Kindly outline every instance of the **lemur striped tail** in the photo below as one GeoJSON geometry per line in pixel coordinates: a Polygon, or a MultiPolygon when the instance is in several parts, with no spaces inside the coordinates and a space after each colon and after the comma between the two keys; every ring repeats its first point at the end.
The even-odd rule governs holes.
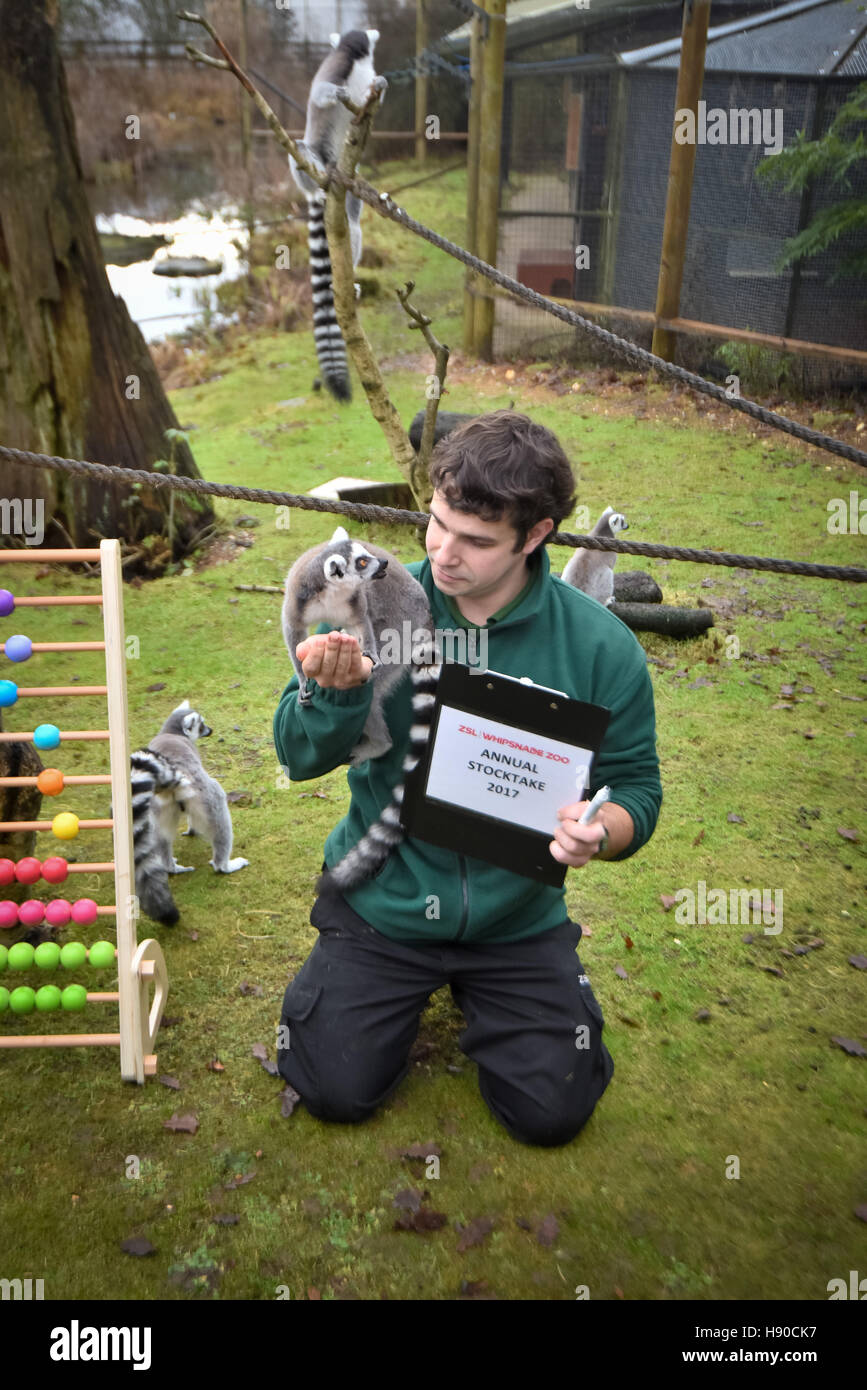
{"type": "Polygon", "coordinates": [[[308,223],[311,276],[313,299],[314,338],[318,361],[326,387],[339,401],[349,401],[352,397],[346,350],[335,313],[332,282],[332,271],[325,229],[325,214],[324,201],[311,198],[308,202],[308,223]]]}
{"type": "Polygon", "coordinates": [[[410,729],[409,748],[403,763],[404,779],[393,788],[391,799],[378,820],[371,825],[364,836],[339,862],[321,876],[317,885],[317,893],[329,889],[343,891],[353,889],[373,876],[383,865],[392,849],[403,840],[404,832],[400,824],[400,810],[405,790],[405,779],[416,767],[428,743],[441,667],[441,656],[433,640],[428,639],[414,648],[412,665],[410,671],[413,688],[412,701],[413,722],[410,729]]]}
{"type": "Polygon", "coordinates": [[[173,926],[178,920],[180,915],[168,885],[164,848],[160,839],[153,802],[154,792],[176,788],[185,781],[182,775],[157,753],[146,747],[130,754],[134,859],[136,892],[142,909],[149,917],[167,926],[173,926]]]}

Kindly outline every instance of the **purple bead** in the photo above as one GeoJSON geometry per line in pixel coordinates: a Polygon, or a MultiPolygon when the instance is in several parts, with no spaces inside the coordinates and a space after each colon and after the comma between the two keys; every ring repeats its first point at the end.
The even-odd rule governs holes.
{"type": "Polygon", "coordinates": [[[0,617],[5,617],[11,614],[15,606],[13,593],[5,589],[0,589],[0,617]]]}
{"type": "Polygon", "coordinates": [[[32,643],[28,636],[17,634],[5,640],[4,649],[6,657],[13,662],[23,662],[29,659],[32,654],[32,643]]]}

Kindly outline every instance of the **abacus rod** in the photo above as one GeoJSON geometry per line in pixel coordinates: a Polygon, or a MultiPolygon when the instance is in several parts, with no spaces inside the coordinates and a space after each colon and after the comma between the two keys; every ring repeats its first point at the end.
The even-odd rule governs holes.
{"type": "MultiPolygon", "coordinates": [[[[111,778],[109,774],[89,775],[64,775],[64,788],[73,785],[93,785],[110,784],[111,778]]],[[[22,777],[0,777],[0,786],[36,786],[38,782],[37,776],[26,776],[22,777]]]]}
{"type": "MultiPolygon", "coordinates": [[[[60,742],[74,740],[108,740],[110,736],[108,730],[86,730],[78,731],[59,732],[60,742]]],[[[35,730],[26,732],[0,732],[0,742],[33,742],[35,730]]]]}
{"type": "Polygon", "coordinates": [[[120,1034],[79,1034],[65,1035],[61,1034],[13,1036],[0,1036],[0,1048],[24,1048],[51,1047],[120,1045],[120,1034]]]}
{"type": "Polygon", "coordinates": [[[19,687],[17,691],[17,698],[61,696],[105,696],[107,692],[107,686],[41,686],[37,687],[19,687]]]}
{"type": "MultiPolygon", "coordinates": [[[[0,822],[0,832],[7,832],[15,830],[38,831],[51,831],[53,822],[49,821],[11,821],[9,822],[0,822]]],[[[79,829],[111,829],[114,823],[112,819],[100,819],[98,820],[79,820],[78,825],[79,829]]]]}
{"type": "Polygon", "coordinates": [[[15,597],[15,608],[27,606],[58,606],[91,605],[102,604],[102,594],[96,595],[44,596],[15,597]]]}
{"type": "MultiPolygon", "coordinates": [[[[82,642],[47,642],[43,643],[33,642],[31,647],[32,653],[62,651],[85,651],[104,650],[105,642],[93,641],[84,641],[82,642]]],[[[0,643],[0,649],[5,654],[6,643],[0,643]]]]}
{"type": "Polygon", "coordinates": [[[120,996],[118,991],[112,992],[87,992],[86,998],[88,1002],[118,1003],[120,996]]]}
{"type": "Polygon", "coordinates": [[[21,562],[62,563],[98,562],[100,558],[100,549],[1,549],[0,554],[0,562],[16,563],[21,562]]]}

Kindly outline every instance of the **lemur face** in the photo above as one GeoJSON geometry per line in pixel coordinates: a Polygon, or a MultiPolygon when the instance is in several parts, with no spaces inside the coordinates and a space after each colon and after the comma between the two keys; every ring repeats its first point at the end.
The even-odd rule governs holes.
{"type": "Polygon", "coordinates": [[[183,732],[191,741],[196,742],[198,738],[211,735],[213,731],[205,722],[197,711],[191,710],[185,717],[183,721],[183,732]]]}
{"type": "Polygon", "coordinates": [[[628,529],[628,522],[623,514],[617,513],[613,513],[609,519],[610,530],[614,533],[628,529]]]}
{"type": "Polygon", "coordinates": [[[339,542],[337,550],[329,553],[324,560],[323,569],[326,583],[332,584],[344,581],[354,586],[368,579],[383,578],[386,572],[388,561],[374,556],[359,543],[347,540],[339,542]]]}

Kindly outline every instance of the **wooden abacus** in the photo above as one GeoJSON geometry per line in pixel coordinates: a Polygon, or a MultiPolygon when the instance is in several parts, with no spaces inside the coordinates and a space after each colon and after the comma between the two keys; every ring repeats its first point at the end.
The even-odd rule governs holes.
{"type": "MultiPolygon", "coordinates": [[[[57,773],[42,786],[56,786],[55,795],[64,785],[111,784],[112,819],[82,820],[67,812],[49,821],[0,822],[0,832],[28,830],[52,831],[61,839],[72,838],[79,829],[113,829],[113,862],[66,863],[65,873],[114,873],[115,904],[97,909],[98,914],[116,916],[118,992],[88,995],[89,1002],[117,1002],[119,1013],[119,1033],[0,1035],[0,1048],[96,1046],[119,1046],[122,1079],[141,1083],[156,1071],[155,1041],[167,997],[168,983],[165,961],[159,944],[150,938],[137,945],[135,921],[139,909],[134,886],[131,793],[120,542],[114,539],[101,541],[99,549],[44,550],[30,549],[0,550],[0,562],[100,563],[102,594],[14,598],[4,590],[0,616],[5,617],[15,608],[56,605],[103,605],[104,642],[33,642],[19,635],[0,644],[4,656],[15,662],[27,660],[31,652],[105,650],[106,685],[92,686],[18,687],[8,680],[0,680],[0,706],[9,707],[22,698],[107,697],[108,729],[61,731],[49,724],[28,732],[0,732],[1,742],[34,742],[37,747],[51,748],[66,740],[109,740],[110,774],[65,777],[57,773]]],[[[0,777],[0,786],[40,785],[48,770],[38,777],[0,777]]],[[[33,882],[32,860],[21,882],[33,882]]],[[[44,915],[51,922],[50,902],[44,915]]]]}

